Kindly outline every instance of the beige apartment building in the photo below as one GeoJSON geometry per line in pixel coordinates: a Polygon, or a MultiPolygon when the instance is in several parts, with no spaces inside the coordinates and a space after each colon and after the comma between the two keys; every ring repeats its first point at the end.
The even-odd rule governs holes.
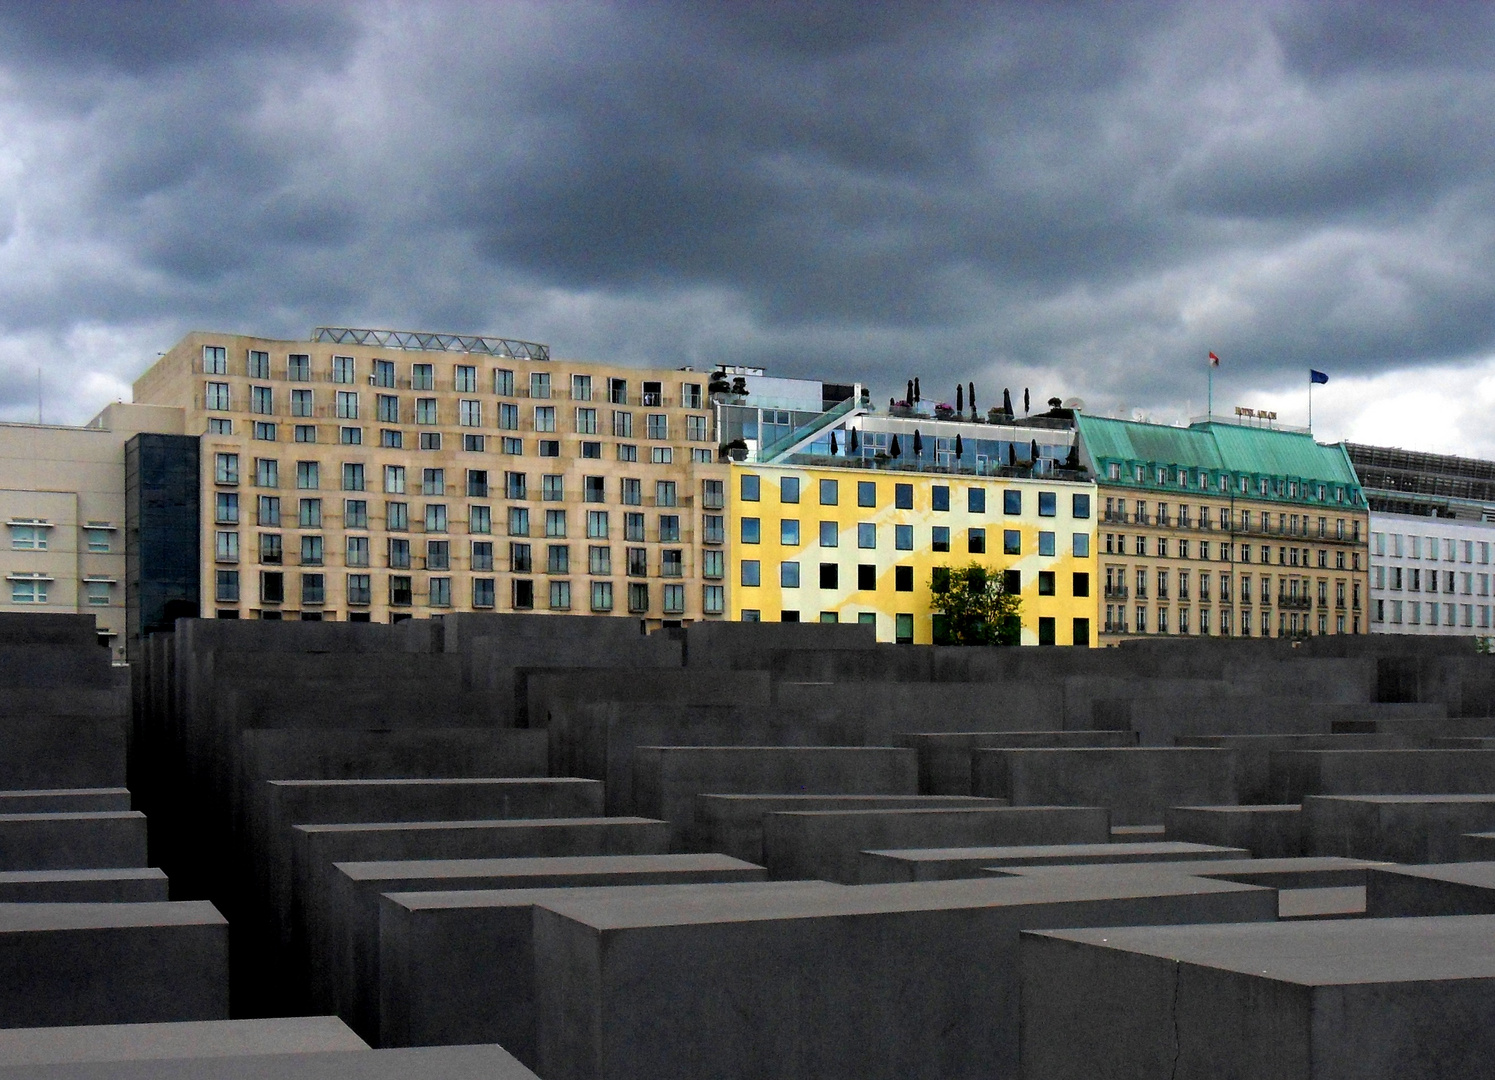
{"type": "Polygon", "coordinates": [[[194,331],[134,383],[135,401],[183,409],[186,435],[200,435],[201,609],[203,617],[375,621],[475,610],[560,612],[631,616],[655,627],[723,616],[726,611],[725,464],[719,463],[707,373],[552,360],[544,345],[494,338],[321,328],[306,342],[194,331]]]}
{"type": "Polygon", "coordinates": [[[181,433],[183,417],[178,409],[118,403],[108,406],[85,427],[14,423],[0,424],[0,510],[7,534],[0,556],[5,582],[0,601],[2,611],[94,614],[101,641],[107,641],[116,659],[123,659],[126,623],[125,488],[125,443],[139,432],[181,433]]]}

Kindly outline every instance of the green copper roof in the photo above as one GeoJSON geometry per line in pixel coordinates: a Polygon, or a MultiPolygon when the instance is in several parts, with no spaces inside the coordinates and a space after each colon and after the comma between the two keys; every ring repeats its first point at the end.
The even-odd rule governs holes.
{"type": "Polygon", "coordinates": [[[1184,428],[1081,415],[1076,419],[1082,448],[1096,472],[1098,483],[1178,490],[1177,472],[1181,469],[1192,473],[1189,486],[1198,491],[1197,473],[1207,473],[1209,490],[1220,491],[1220,477],[1225,476],[1230,491],[1263,498],[1260,480],[1270,480],[1265,497],[1296,502],[1317,502],[1317,485],[1326,485],[1325,501],[1339,502],[1334,490],[1343,489],[1346,503],[1363,506],[1359,482],[1345,449],[1339,445],[1319,445],[1309,434],[1217,422],[1204,422],[1184,428]],[[1157,478],[1158,467],[1165,467],[1169,479],[1159,484],[1157,478]],[[1288,485],[1295,481],[1303,494],[1295,499],[1288,485]],[[1249,479],[1249,492],[1240,492],[1242,477],[1249,479]],[[1119,475],[1113,478],[1109,466],[1119,464],[1119,475]],[[1136,474],[1137,465],[1145,466],[1139,481],[1136,474]]]}

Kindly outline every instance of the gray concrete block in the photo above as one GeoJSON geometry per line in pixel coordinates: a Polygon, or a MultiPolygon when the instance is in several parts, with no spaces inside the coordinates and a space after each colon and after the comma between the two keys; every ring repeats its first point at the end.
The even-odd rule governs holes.
{"type": "Polygon", "coordinates": [[[84,716],[14,717],[0,721],[0,790],[121,787],[126,783],[126,721],[123,714],[99,717],[84,716]]]}
{"type": "Polygon", "coordinates": [[[982,748],[1128,747],[1137,745],[1137,733],[1130,731],[1055,731],[1020,731],[906,732],[896,736],[898,744],[913,748],[918,755],[920,792],[927,795],[973,795],[973,751],[982,748]]]}
{"type": "Polygon", "coordinates": [[[1304,803],[1304,832],[1308,854],[1367,858],[1406,863],[1438,863],[1459,861],[1462,834],[1495,829],[1495,794],[1478,795],[1393,795],[1309,796],[1304,803]]]}
{"type": "Polygon", "coordinates": [[[1273,735],[1210,735],[1180,736],[1175,740],[1178,746],[1229,749],[1235,752],[1239,801],[1244,804],[1274,804],[1270,763],[1272,750],[1315,750],[1412,749],[1425,747],[1428,740],[1406,735],[1362,734],[1277,734],[1273,735]]]}
{"type": "Polygon", "coordinates": [[[1308,854],[1304,847],[1302,807],[1298,804],[1167,807],[1164,812],[1165,832],[1170,839],[1195,843],[1244,847],[1258,858],[1288,858],[1308,854]]]}
{"type": "Polygon", "coordinates": [[[0,1030],[0,1069],[39,1065],[90,1062],[154,1061],[169,1059],[281,1054],[297,1054],[369,1050],[368,1045],[335,1016],[240,1020],[226,1020],[30,1028],[0,1030]]]}
{"type": "Polygon", "coordinates": [[[325,780],[418,777],[540,777],[547,775],[548,737],[544,731],[479,728],[445,727],[420,730],[340,730],[324,731],[253,729],[243,732],[243,774],[249,783],[277,779],[325,780]]]}
{"type": "Polygon", "coordinates": [[[0,1025],[15,1027],[228,1019],[228,942],[226,921],[207,902],[168,902],[164,903],[32,903],[0,905],[0,1025]]]}
{"type": "Polygon", "coordinates": [[[0,872],[0,903],[120,902],[125,903],[164,901],[169,899],[168,878],[157,868],[134,867],[72,870],[44,870],[0,872]]]}
{"type": "Polygon", "coordinates": [[[756,864],[763,862],[763,818],[767,813],[779,811],[848,809],[929,809],[1004,806],[1007,800],[957,796],[817,795],[707,795],[696,796],[696,820],[702,831],[703,847],[756,864]]]}
{"type": "Polygon", "coordinates": [[[1104,1076],[1167,1076],[1183,1080],[1248,1077],[1258,1080],[1326,1080],[1343,1077],[1468,1077],[1484,1074],[1495,1051],[1495,1034],[1487,1020],[1495,1001],[1495,916],[1432,919],[1364,919],[1228,926],[1113,928],[1024,934],[1021,948],[1023,1077],[1033,1080],[1064,1080],[1104,1076]]]}
{"type": "Polygon", "coordinates": [[[73,813],[112,811],[130,811],[132,798],[126,787],[106,788],[0,791],[0,814],[73,813]]]}
{"type": "Polygon", "coordinates": [[[292,928],[293,948],[312,963],[306,976],[313,1001],[329,1001],[331,972],[316,961],[330,953],[331,879],[335,863],[437,859],[501,858],[570,855],[645,855],[666,853],[669,843],[668,823],[643,818],[566,818],[483,821],[301,825],[292,828],[294,881],[291,911],[286,915],[292,928]]]}
{"type": "MultiPolygon", "coordinates": [[[[322,921],[325,937],[317,947],[317,966],[325,975],[329,997],[324,1006],[347,1018],[359,1032],[372,1040],[379,1039],[378,1002],[379,972],[379,898],[382,893],[416,891],[428,894],[440,891],[503,890],[589,886],[761,881],[767,877],[764,868],[716,854],[625,855],[336,863],[329,881],[329,901],[322,921]]],[[[454,1041],[491,1041],[480,1038],[454,1041]]]]}
{"type": "Polygon", "coordinates": [[[146,820],[142,813],[131,811],[103,811],[83,813],[29,813],[0,815],[0,870],[8,871],[121,867],[144,867],[147,861],[146,820]]]}
{"type": "Polygon", "coordinates": [[[974,750],[975,794],[1009,798],[1013,805],[1084,805],[1109,807],[1114,824],[1160,824],[1168,806],[1233,804],[1238,802],[1235,781],[1234,751],[1222,749],[1164,748],[1084,748],[1072,749],[974,750]]]}
{"type": "Polygon", "coordinates": [[[413,1080],[539,1080],[500,1046],[454,1046],[407,1049],[294,1053],[113,1062],[89,1062],[0,1068],[0,1080],[413,1080]]]}
{"type": "Polygon", "coordinates": [[[864,880],[870,882],[930,881],[982,877],[989,871],[1027,865],[1180,861],[1217,860],[1249,858],[1250,853],[1244,849],[1175,842],[1113,843],[870,850],[860,853],[864,880]]]}
{"type": "Polygon", "coordinates": [[[1495,750],[1428,750],[1349,750],[1271,751],[1269,760],[1276,803],[1302,802],[1306,796],[1320,794],[1474,794],[1495,791],[1495,750]]]}
{"type": "Polygon", "coordinates": [[[535,907],[559,900],[621,895],[670,897],[701,902],[720,895],[775,895],[817,893],[842,887],[820,882],[732,883],[540,888],[446,892],[389,892],[380,897],[379,1044],[387,1046],[426,1045],[488,1041],[499,1042],[532,1068],[537,1054],[537,1000],[533,914],[535,907]]]}
{"type": "Polygon", "coordinates": [[[1385,918],[1483,914],[1495,915],[1495,862],[1463,862],[1433,865],[1383,866],[1368,870],[1366,892],[1366,913],[1369,918],[1385,918]]]}
{"type": "Polygon", "coordinates": [[[879,865],[863,861],[863,851],[919,847],[981,847],[1070,843],[1105,844],[1109,842],[1108,811],[1094,807],[985,807],[947,810],[905,809],[838,811],[799,811],[770,813],[764,817],[764,861],[774,879],[818,879],[850,884],[878,882],[879,865]]]}
{"type": "Polygon", "coordinates": [[[900,1080],[976,1076],[1006,1080],[1017,1076],[1017,937],[1021,929],[1058,926],[1275,918],[1275,896],[1269,891],[1205,880],[1116,889],[1056,889],[1020,878],[864,886],[831,892],[683,901],[625,897],[550,901],[534,910],[539,1029],[539,1072],[549,1080],[624,1079],[708,1075],[723,1080],[768,1076],[792,1080],[900,1080]]]}
{"type": "Polygon", "coordinates": [[[695,820],[695,797],[702,794],[858,794],[917,795],[917,757],[911,749],[887,747],[637,747],[634,752],[634,798],[640,812],[669,821],[674,829],[673,841],[681,851],[699,846],[702,838],[695,820]]]}

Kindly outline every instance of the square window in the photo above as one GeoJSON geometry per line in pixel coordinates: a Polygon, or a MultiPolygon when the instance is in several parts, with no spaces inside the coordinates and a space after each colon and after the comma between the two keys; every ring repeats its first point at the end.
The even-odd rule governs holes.
{"type": "Polygon", "coordinates": [[[895,525],[895,550],[913,550],[913,525],[895,525]]]}
{"type": "Polygon", "coordinates": [[[876,507],[876,484],[872,481],[857,481],[858,507],[876,507]]]}
{"type": "Polygon", "coordinates": [[[760,501],[760,477],[753,474],[743,474],[740,479],[740,493],[742,501],[760,501]]]}
{"type": "MultiPolygon", "coordinates": [[[[1087,597],[1090,595],[1089,588],[1089,576],[1088,572],[1075,572],[1072,576],[1072,596],[1079,598],[1087,597]]],[[[1162,591],[1160,587],[1160,595],[1162,595],[1162,591]]]]}
{"type": "Polygon", "coordinates": [[[819,622],[823,624],[834,624],[839,623],[839,616],[837,612],[833,611],[821,611],[819,618],[819,622]]]}
{"type": "Polygon", "coordinates": [[[968,513],[984,513],[986,509],[986,492],[984,488],[975,487],[968,489],[968,513]]]}
{"type": "Polygon", "coordinates": [[[900,483],[895,485],[895,509],[913,509],[913,484],[900,483]]]}
{"type": "Polygon", "coordinates": [[[895,591],[902,592],[913,592],[913,566],[895,566],[895,591]]]}
{"type": "Polygon", "coordinates": [[[968,533],[968,552],[972,554],[984,554],[986,550],[986,528],[969,528],[968,533]]]}
{"type": "Polygon", "coordinates": [[[935,485],[931,487],[932,503],[932,510],[937,511],[948,511],[950,507],[950,488],[946,485],[935,485]]]}
{"type": "Polygon", "coordinates": [[[800,542],[799,521],[795,519],[781,519],[780,544],[788,546],[797,546],[800,542]]]}
{"type": "Polygon", "coordinates": [[[740,527],[741,531],[741,542],[745,544],[760,544],[760,519],[746,517],[741,519],[740,527]]]}
{"type": "Polygon", "coordinates": [[[934,526],[932,530],[932,549],[936,552],[950,552],[950,531],[948,527],[942,526],[934,526]]]}
{"type": "Polygon", "coordinates": [[[796,561],[786,561],[781,564],[780,584],[782,588],[798,588],[800,583],[800,564],[796,561]]]}
{"type": "Polygon", "coordinates": [[[1003,553],[1009,555],[1021,555],[1021,530],[1006,529],[1003,535],[1003,553]]]}
{"type": "Polygon", "coordinates": [[[800,481],[798,477],[790,476],[785,476],[780,478],[780,503],[794,504],[799,502],[800,494],[800,481]]]}
{"type": "Polygon", "coordinates": [[[834,589],[838,587],[838,564],[832,563],[821,563],[819,569],[819,587],[823,589],[834,589]]]}
{"type": "Polygon", "coordinates": [[[834,479],[820,479],[819,484],[819,500],[821,505],[828,506],[838,505],[839,494],[838,489],[838,481],[834,479]]]}
{"type": "Polygon", "coordinates": [[[1003,514],[1008,515],[1020,515],[1022,511],[1022,490],[1005,489],[1003,493],[1003,514]]]}
{"type": "Polygon", "coordinates": [[[819,545],[824,548],[838,548],[839,534],[838,524],[832,521],[821,521],[819,525],[819,545]]]}
{"type": "Polygon", "coordinates": [[[1038,576],[1038,594],[1041,596],[1051,596],[1055,595],[1055,573],[1052,571],[1039,571],[1038,576]]]}
{"type": "Polygon", "coordinates": [[[1040,556],[1051,556],[1055,555],[1055,541],[1056,533],[1047,531],[1040,531],[1038,535],[1038,552],[1040,556]]]}
{"type": "Polygon", "coordinates": [[[875,591],[877,587],[877,569],[875,565],[869,564],[858,564],[858,582],[857,587],[859,591],[875,591]]]}
{"type": "Polygon", "coordinates": [[[1052,517],[1057,515],[1057,493],[1040,491],[1038,495],[1039,517],[1052,517]]]}

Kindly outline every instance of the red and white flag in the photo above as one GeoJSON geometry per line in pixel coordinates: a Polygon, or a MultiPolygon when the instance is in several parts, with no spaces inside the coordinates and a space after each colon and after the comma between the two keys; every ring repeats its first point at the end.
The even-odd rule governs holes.
{"type": "Polygon", "coordinates": [[[1212,351],[1208,353],[1209,366],[1214,367],[1218,367],[1220,364],[1220,358],[1212,351]]]}

